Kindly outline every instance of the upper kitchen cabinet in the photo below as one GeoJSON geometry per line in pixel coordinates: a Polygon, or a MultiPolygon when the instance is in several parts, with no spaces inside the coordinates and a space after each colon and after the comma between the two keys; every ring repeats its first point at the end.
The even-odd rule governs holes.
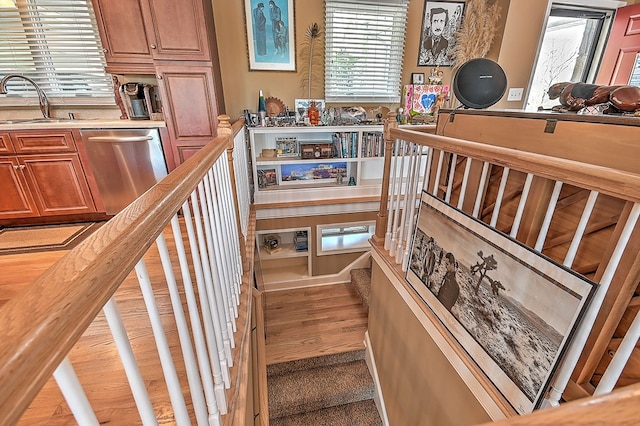
{"type": "Polygon", "coordinates": [[[105,51],[106,67],[107,72],[118,74],[145,73],[154,73],[154,61],[206,61],[217,60],[215,35],[211,2],[206,0],[183,0],[179,2],[172,0],[92,0],[101,37],[105,51]]]}

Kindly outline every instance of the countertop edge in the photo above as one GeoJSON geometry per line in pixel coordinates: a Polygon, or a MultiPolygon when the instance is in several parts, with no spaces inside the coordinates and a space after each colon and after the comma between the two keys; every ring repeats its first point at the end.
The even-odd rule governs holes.
{"type": "Polygon", "coordinates": [[[165,121],[149,120],[120,120],[116,119],[112,120],[92,119],[80,119],[76,120],[65,120],[61,122],[52,123],[48,122],[20,123],[0,124],[0,131],[31,130],[64,129],[88,129],[111,128],[161,128],[166,127],[165,121]]]}

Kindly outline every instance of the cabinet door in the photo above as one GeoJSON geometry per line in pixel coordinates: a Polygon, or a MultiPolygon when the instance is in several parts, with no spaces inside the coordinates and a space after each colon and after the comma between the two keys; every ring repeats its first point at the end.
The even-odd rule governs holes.
{"type": "Polygon", "coordinates": [[[183,147],[192,152],[194,146],[202,146],[210,142],[216,137],[217,117],[219,113],[213,71],[211,67],[197,67],[157,66],[159,86],[164,106],[165,121],[173,144],[173,153],[178,164],[185,160],[181,156],[183,147]]]}
{"type": "Polygon", "coordinates": [[[10,137],[8,133],[0,133],[0,154],[14,153],[13,152],[13,147],[10,141],[10,137]]]}
{"type": "Polygon", "coordinates": [[[20,164],[24,166],[25,175],[35,202],[41,215],[43,216],[86,213],[97,212],[79,158],[77,154],[59,154],[57,155],[35,155],[18,157],[20,164]]]}
{"type": "Polygon", "coordinates": [[[34,201],[30,194],[23,172],[22,168],[15,157],[0,157],[0,190],[2,194],[0,198],[0,218],[5,219],[29,217],[37,216],[38,214],[34,201]]]}
{"type": "Polygon", "coordinates": [[[145,70],[153,72],[151,48],[152,43],[148,41],[147,34],[153,34],[152,28],[148,27],[144,18],[146,5],[145,0],[93,0],[93,4],[107,64],[106,71],[113,73],[121,73],[145,70]]]}
{"type": "Polygon", "coordinates": [[[66,130],[46,129],[48,130],[15,131],[11,133],[15,153],[22,154],[41,154],[67,152],[76,152],[76,147],[71,130],[66,130]]]}
{"type": "Polygon", "coordinates": [[[186,60],[209,61],[211,57],[209,47],[209,39],[204,16],[211,18],[209,12],[205,15],[204,4],[203,0],[183,0],[179,2],[172,0],[154,0],[148,2],[150,17],[153,27],[149,26],[153,34],[148,33],[153,49],[152,55],[154,59],[167,60],[186,60]]]}

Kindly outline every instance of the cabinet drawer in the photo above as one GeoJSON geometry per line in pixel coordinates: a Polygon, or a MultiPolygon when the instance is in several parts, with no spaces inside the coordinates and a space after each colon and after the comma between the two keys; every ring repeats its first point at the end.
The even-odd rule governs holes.
{"type": "Polygon", "coordinates": [[[12,144],[11,145],[10,137],[8,133],[0,133],[0,154],[5,154],[14,152],[12,144]]]}
{"type": "Polygon", "coordinates": [[[72,134],[70,130],[48,130],[44,131],[22,131],[12,132],[11,135],[15,152],[21,154],[38,154],[72,152],[76,152],[76,146],[72,134]]]}

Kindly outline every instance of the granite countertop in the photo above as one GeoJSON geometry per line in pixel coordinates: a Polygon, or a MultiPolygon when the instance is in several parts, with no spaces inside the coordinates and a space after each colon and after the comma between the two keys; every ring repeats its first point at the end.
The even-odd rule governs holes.
{"type": "Polygon", "coordinates": [[[107,128],[151,128],[166,127],[165,121],[147,120],[130,120],[108,119],[57,119],[53,118],[48,120],[44,119],[38,119],[0,120],[0,131],[22,130],[25,129],[31,130],[48,129],[67,129],[71,128],[80,129],[107,128]]]}

